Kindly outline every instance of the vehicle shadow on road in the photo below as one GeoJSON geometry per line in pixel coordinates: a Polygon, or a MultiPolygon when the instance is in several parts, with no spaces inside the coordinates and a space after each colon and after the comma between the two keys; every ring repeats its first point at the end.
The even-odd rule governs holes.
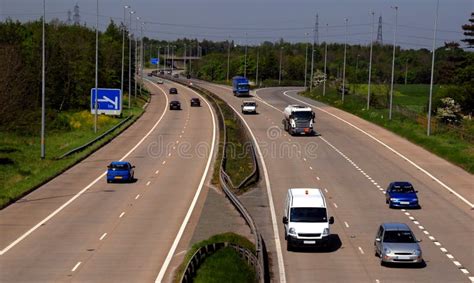
{"type": "Polygon", "coordinates": [[[389,268],[398,269],[402,268],[403,269],[421,269],[427,267],[427,265],[425,261],[423,260],[422,262],[418,264],[414,264],[392,263],[384,263],[384,267],[389,268]]]}
{"type": "Polygon", "coordinates": [[[338,250],[342,247],[342,243],[338,235],[339,234],[332,234],[328,236],[329,243],[327,247],[296,247],[292,249],[296,252],[309,253],[330,253],[334,252],[338,250]]]}

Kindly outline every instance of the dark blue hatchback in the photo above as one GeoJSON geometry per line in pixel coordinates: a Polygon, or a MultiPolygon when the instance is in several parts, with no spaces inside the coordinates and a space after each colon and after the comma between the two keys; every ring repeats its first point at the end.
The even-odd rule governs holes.
{"type": "Polygon", "coordinates": [[[399,181],[390,183],[386,191],[386,202],[390,208],[420,208],[419,201],[417,195],[418,190],[416,192],[411,183],[407,182],[402,182],[399,181]]]}
{"type": "Polygon", "coordinates": [[[134,179],[134,170],[135,166],[132,166],[129,162],[119,161],[115,161],[110,163],[110,165],[108,165],[107,176],[107,181],[108,183],[113,182],[132,182],[134,179]]]}

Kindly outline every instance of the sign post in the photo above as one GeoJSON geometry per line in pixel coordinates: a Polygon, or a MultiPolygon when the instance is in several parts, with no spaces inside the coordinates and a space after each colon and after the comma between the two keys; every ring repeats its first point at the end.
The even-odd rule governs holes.
{"type": "Polygon", "coordinates": [[[117,116],[121,115],[122,109],[122,93],[120,89],[116,89],[98,88],[97,93],[95,88],[91,88],[91,113],[95,115],[95,104],[97,101],[97,114],[113,115],[117,115],[117,116]]]}

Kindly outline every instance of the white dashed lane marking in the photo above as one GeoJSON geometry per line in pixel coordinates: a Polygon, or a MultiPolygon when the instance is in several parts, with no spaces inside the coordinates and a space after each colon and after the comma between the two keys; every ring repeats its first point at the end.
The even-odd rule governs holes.
{"type": "Polygon", "coordinates": [[[364,250],[360,247],[358,247],[359,250],[361,254],[365,254],[364,250]]]}
{"type": "Polygon", "coordinates": [[[149,186],[151,182],[152,181],[148,181],[146,184],[146,186],[149,186]]]}
{"type": "Polygon", "coordinates": [[[344,226],[345,224],[346,228],[349,228],[349,224],[345,221],[344,222],[344,226]]]}
{"type": "Polygon", "coordinates": [[[119,216],[119,218],[122,218],[125,214],[125,212],[122,212],[119,216]]]}
{"type": "Polygon", "coordinates": [[[81,264],[81,262],[78,262],[72,269],[71,271],[74,272],[81,264]]]}
{"type": "Polygon", "coordinates": [[[107,235],[107,233],[104,233],[100,238],[99,240],[102,241],[107,235]]]}

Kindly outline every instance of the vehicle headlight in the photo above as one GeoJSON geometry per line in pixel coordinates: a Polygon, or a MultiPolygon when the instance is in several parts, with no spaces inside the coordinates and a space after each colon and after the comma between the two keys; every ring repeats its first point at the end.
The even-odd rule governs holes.
{"type": "Polygon", "coordinates": [[[330,232],[329,233],[329,228],[324,228],[322,235],[324,236],[328,236],[330,232]]]}
{"type": "Polygon", "coordinates": [[[417,202],[418,202],[418,199],[416,198],[414,198],[410,201],[417,202]]]}
{"type": "Polygon", "coordinates": [[[290,228],[289,230],[289,234],[291,234],[296,235],[296,231],[295,228],[290,228]]]}
{"type": "Polygon", "coordinates": [[[413,251],[414,254],[418,256],[421,256],[422,253],[421,250],[417,249],[413,251]]]}
{"type": "Polygon", "coordinates": [[[390,201],[397,201],[397,199],[395,198],[390,198],[390,201]]]}
{"type": "Polygon", "coordinates": [[[392,251],[390,249],[386,248],[384,248],[384,254],[386,254],[387,255],[392,253],[392,251]]]}
{"type": "Polygon", "coordinates": [[[292,127],[296,127],[296,124],[294,120],[291,120],[291,125],[292,127]]]}

